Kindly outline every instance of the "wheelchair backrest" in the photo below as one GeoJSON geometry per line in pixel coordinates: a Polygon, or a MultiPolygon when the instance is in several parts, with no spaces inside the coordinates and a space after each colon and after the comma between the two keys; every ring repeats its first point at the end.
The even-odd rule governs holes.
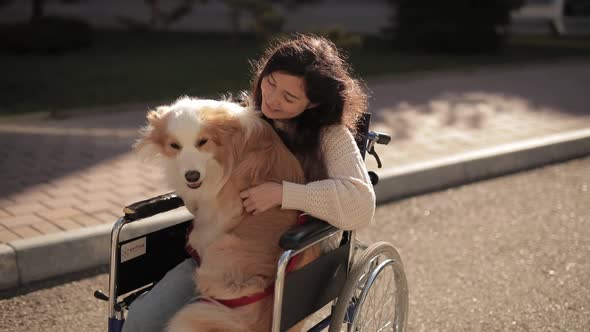
{"type": "MultiPolygon", "coordinates": [[[[345,231],[343,234],[340,246],[332,251],[322,254],[319,258],[302,268],[288,274],[285,278],[281,316],[281,331],[285,331],[334,300],[339,294],[345,283],[348,273],[350,249],[352,245],[351,240],[351,232],[345,231]]],[[[366,154],[370,119],[370,113],[364,113],[357,125],[355,139],[364,160],[366,154]]]]}
{"type": "Polygon", "coordinates": [[[193,220],[191,219],[138,237],[121,242],[117,246],[117,296],[142,288],[158,281],[170,270],[190,256],[185,249],[185,243],[187,228],[193,220]],[[125,251],[126,246],[137,242],[140,240],[145,247],[144,254],[129,260],[122,259],[121,251],[125,251]]]}
{"type": "Polygon", "coordinates": [[[367,150],[368,136],[370,122],[371,114],[369,113],[363,113],[358,123],[357,123],[355,140],[358,146],[363,159],[365,158],[366,150],[367,150]]]}

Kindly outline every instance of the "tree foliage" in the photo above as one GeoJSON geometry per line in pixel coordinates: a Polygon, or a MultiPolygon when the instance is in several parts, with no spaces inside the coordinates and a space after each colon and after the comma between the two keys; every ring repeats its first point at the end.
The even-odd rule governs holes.
{"type": "Polygon", "coordinates": [[[511,19],[510,12],[524,5],[525,0],[388,0],[394,9],[395,13],[392,17],[393,27],[392,31],[397,42],[408,48],[432,51],[453,52],[484,52],[497,50],[501,48],[505,41],[511,19]]]}

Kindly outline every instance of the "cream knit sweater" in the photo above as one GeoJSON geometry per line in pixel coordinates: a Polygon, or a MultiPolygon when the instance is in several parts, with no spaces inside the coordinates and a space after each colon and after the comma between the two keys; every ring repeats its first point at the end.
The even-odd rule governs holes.
{"type": "Polygon", "coordinates": [[[343,230],[352,230],[371,224],[375,209],[375,194],[357,145],[350,131],[344,125],[335,125],[325,128],[321,135],[321,148],[324,156],[329,178],[325,180],[315,181],[304,185],[283,181],[283,189],[282,208],[300,210],[325,221],[343,230]]]}

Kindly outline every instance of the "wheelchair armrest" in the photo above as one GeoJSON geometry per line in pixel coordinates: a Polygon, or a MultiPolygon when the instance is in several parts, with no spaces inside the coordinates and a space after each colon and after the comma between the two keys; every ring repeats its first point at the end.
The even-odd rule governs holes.
{"type": "Polygon", "coordinates": [[[279,242],[280,247],[285,250],[297,250],[305,247],[334,233],[339,231],[339,229],[322,220],[312,217],[308,217],[307,221],[303,224],[295,227],[289,230],[282,235],[279,242]]]}
{"type": "Polygon", "coordinates": [[[168,193],[145,200],[134,203],[124,208],[125,220],[129,222],[150,217],[154,215],[172,210],[185,205],[181,198],[174,193],[168,193]]]}

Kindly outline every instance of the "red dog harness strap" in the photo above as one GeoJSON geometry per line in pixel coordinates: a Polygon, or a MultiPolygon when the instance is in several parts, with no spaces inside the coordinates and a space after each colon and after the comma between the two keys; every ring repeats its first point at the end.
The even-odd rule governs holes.
{"type": "MultiPolygon", "coordinates": [[[[255,294],[234,299],[213,299],[213,301],[217,302],[229,308],[234,308],[243,306],[257,302],[274,293],[274,283],[273,283],[263,291],[255,294]]],[[[206,298],[201,300],[208,301],[206,298]]]]}
{"type": "MultiPolygon", "coordinates": [[[[205,298],[201,298],[200,301],[211,302],[217,302],[229,308],[234,308],[243,306],[257,302],[274,293],[274,282],[261,292],[246,296],[234,299],[214,299],[210,300],[205,298]]],[[[187,241],[185,248],[188,253],[192,256],[198,267],[201,263],[201,259],[198,253],[187,241]]],[[[291,258],[286,269],[286,273],[292,272],[295,268],[301,257],[301,253],[291,258]]],[[[307,214],[300,214],[297,219],[297,225],[303,225],[307,220],[307,214]]],[[[188,236],[192,229],[192,223],[187,230],[187,239],[188,241],[188,236]]]]}

